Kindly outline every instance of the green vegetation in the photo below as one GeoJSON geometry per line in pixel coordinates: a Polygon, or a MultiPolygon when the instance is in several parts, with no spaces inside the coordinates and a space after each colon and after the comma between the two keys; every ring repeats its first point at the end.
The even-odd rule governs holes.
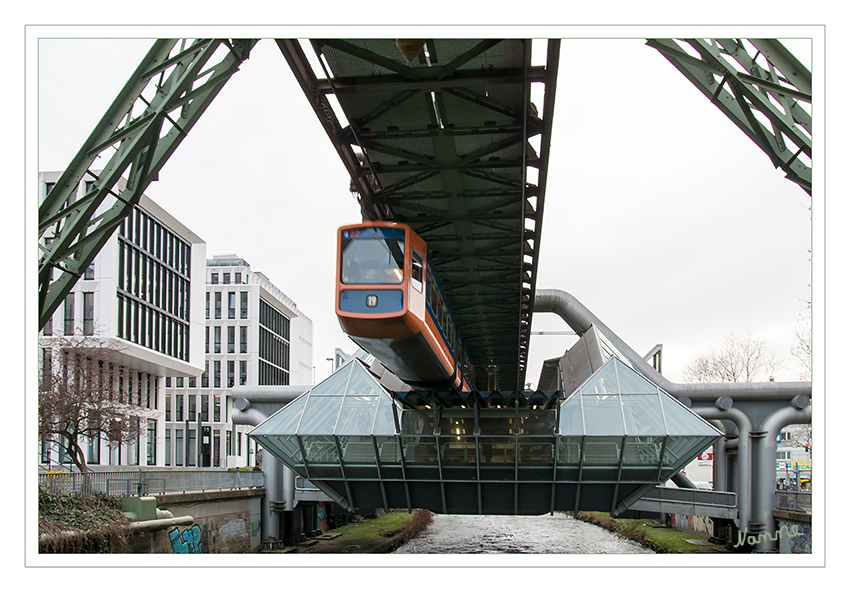
{"type": "Polygon", "coordinates": [[[101,494],[57,493],[40,488],[39,495],[39,551],[43,553],[66,553],[70,552],[87,553],[104,553],[125,547],[128,540],[128,529],[129,520],[121,511],[121,498],[101,494]]]}
{"type": "Polygon", "coordinates": [[[348,523],[324,533],[337,536],[329,540],[324,540],[315,545],[305,548],[300,552],[313,553],[385,553],[393,550],[411,538],[431,522],[432,514],[426,510],[419,510],[414,513],[409,513],[405,510],[392,510],[376,517],[348,523]]]}
{"type": "Polygon", "coordinates": [[[696,534],[683,532],[670,528],[654,526],[650,519],[615,519],[603,512],[581,512],[575,518],[597,525],[626,538],[633,540],[651,549],[657,553],[717,553],[726,551],[724,546],[715,544],[699,545],[688,542],[688,539],[692,540],[698,538],[696,534]]]}

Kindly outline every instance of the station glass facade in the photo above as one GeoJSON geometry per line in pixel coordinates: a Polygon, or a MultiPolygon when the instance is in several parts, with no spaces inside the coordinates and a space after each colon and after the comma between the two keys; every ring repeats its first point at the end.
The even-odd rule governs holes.
{"type": "Polygon", "coordinates": [[[444,406],[447,398],[436,394],[418,399],[386,391],[356,359],[268,419],[253,431],[251,436],[293,471],[354,508],[391,507],[425,508],[444,513],[538,514],[558,510],[587,510],[620,511],[655,485],[666,481],[720,436],[720,432],[614,356],[567,398],[558,393],[512,393],[468,393],[449,408],[444,406]]]}

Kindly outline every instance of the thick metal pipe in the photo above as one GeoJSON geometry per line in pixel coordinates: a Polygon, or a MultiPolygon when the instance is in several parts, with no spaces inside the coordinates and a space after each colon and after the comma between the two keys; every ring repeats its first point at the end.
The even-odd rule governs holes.
{"type": "Polygon", "coordinates": [[[680,488],[691,489],[697,489],[696,485],[681,471],[672,476],[671,479],[676,486],[680,488]]]}
{"type": "Polygon", "coordinates": [[[782,428],[792,424],[802,424],[811,423],[812,408],[810,404],[803,406],[797,401],[792,405],[778,409],[770,414],[762,423],[758,432],[753,434],[757,452],[755,456],[754,479],[756,486],[753,498],[753,521],[757,523],[759,532],[754,531],[750,534],[757,535],[756,550],[760,552],[771,552],[776,550],[776,541],[769,537],[776,537],[776,522],[774,517],[776,470],[776,439],[782,428]]]}
{"type": "Polygon", "coordinates": [[[737,485],[738,517],[737,524],[742,531],[747,529],[751,514],[750,496],[751,492],[750,465],[750,435],[752,427],[749,417],[741,410],[733,407],[726,409],[704,406],[706,407],[692,407],[691,411],[708,420],[714,419],[719,420],[723,419],[733,421],[738,429],[738,438],[737,485]]]}
{"type": "Polygon", "coordinates": [[[740,400],[773,400],[786,398],[790,399],[800,395],[811,397],[811,382],[770,382],[748,383],[690,384],[672,383],[659,373],[573,296],[562,290],[536,290],[534,302],[534,313],[549,312],[558,314],[580,337],[594,325],[619,350],[627,357],[637,371],[671,395],[678,398],[687,397],[692,401],[711,402],[722,396],[728,396],[740,400]]]}

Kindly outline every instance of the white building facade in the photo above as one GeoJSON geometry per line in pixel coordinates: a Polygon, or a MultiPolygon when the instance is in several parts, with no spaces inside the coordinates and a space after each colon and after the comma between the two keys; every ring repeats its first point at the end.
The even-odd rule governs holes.
{"type": "Polygon", "coordinates": [[[203,372],[199,377],[166,379],[165,420],[166,430],[165,465],[177,467],[204,467],[221,468],[255,466],[256,450],[247,437],[250,426],[234,425],[231,420],[233,386],[296,385],[312,385],[313,322],[297,308],[295,303],[261,273],[252,271],[248,263],[234,254],[216,256],[206,261],[206,290],[204,298],[204,316],[206,320],[203,337],[205,356],[203,372]]]}
{"type": "MultiPolygon", "coordinates": [[[[115,344],[120,362],[120,378],[132,403],[142,408],[147,428],[134,443],[118,446],[102,440],[82,443],[90,469],[116,465],[163,466],[165,457],[165,377],[197,376],[203,371],[204,351],[204,295],[206,243],[144,194],[107,243],[39,334],[39,354],[42,367],[49,364],[62,337],[75,335],[94,336],[115,344]]],[[[44,466],[68,463],[67,454],[62,446],[42,443],[39,461],[44,466]]],[[[40,199],[44,198],[59,178],[61,172],[41,172],[39,176],[40,199]]],[[[93,179],[84,177],[77,191],[77,199],[85,195],[93,179]]],[[[49,244],[54,235],[48,230],[43,241],[49,244]]]]}

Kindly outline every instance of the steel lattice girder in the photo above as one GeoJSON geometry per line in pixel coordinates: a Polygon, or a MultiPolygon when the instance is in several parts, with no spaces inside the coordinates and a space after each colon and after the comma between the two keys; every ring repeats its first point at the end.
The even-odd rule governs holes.
{"type": "Polygon", "coordinates": [[[247,57],[257,40],[200,39],[190,43],[186,40],[158,39],[39,208],[39,238],[55,233],[49,246],[40,239],[39,282],[39,328],[44,325],[109,238],[138,201],[150,182],[156,179],[159,171],[220,90],[247,57]],[[85,175],[95,179],[91,190],[79,200],[74,201],[78,186],[85,175]],[[108,156],[108,161],[97,176],[90,170],[95,159],[108,156]],[[52,279],[54,269],[61,271],[56,279],[52,279]]]}
{"type": "Polygon", "coordinates": [[[781,168],[789,178],[811,195],[811,166],[800,159],[801,153],[811,160],[812,126],[811,114],[801,106],[800,102],[811,103],[811,72],[777,40],[761,39],[748,39],[746,46],[741,39],[687,39],[682,41],[666,39],[648,39],[647,44],[659,51],[767,154],[776,168],[781,168]],[[693,48],[699,57],[688,54],[685,44],[693,48]],[[757,61],[760,56],[766,60],[768,68],[762,67],[757,61]],[[727,58],[731,58],[738,63],[737,67],[727,58]]]}
{"type": "Polygon", "coordinates": [[[325,39],[310,40],[326,71],[322,80],[313,71],[297,39],[276,41],[352,178],[351,189],[358,195],[363,218],[406,222],[428,242],[430,255],[444,284],[458,327],[479,377],[487,376],[488,368],[498,367],[498,388],[523,389],[544,204],[560,41],[549,40],[545,66],[531,66],[531,40],[508,39],[429,39],[409,64],[391,39],[325,39]],[[542,114],[529,102],[532,82],[545,85],[542,114]],[[341,124],[327,98],[334,93],[349,124],[341,124]],[[537,184],[528,183],[528,167],[538,168],[537,184]],[[528,142],[534,136],[540,136],[540,155],[528,142]]]}

